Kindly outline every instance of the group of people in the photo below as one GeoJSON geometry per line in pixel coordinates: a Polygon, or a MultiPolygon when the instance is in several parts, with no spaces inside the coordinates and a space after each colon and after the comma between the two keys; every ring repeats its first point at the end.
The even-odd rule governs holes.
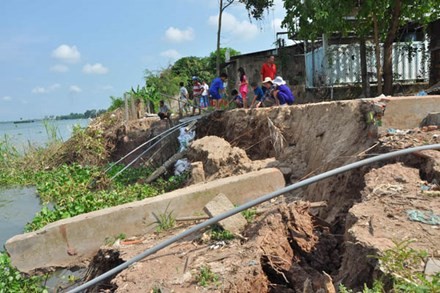
{"type": "MultiPolygon", "coordinates": [[[[216,110],[223,106],[233,105],[238,108],[253,108],[277,106],[284,106],[293,104],[295,98],[289,87],[281,76],[277,76],[277,71],[274,56],[269,56],[261,68],[261,87],[258,81],[251,82],[252,94],[248,94],[249,83],[245,71],[242,67],[238,68],[238,72],[239,78],[237,84],[237,89],[232,89],[230,100],[226,99],[226,84],[228,77],[227,73],[222,73],[212,81],[209,87],[205,81],[200,81],[196,76],[192,77],[193,86],[192,89],[193,94],[191,102],[189,94],[183,82],[180,82],[179,111],[181,117],[184,111],[188,115],[189,111],[192,106],[192,115],[194,115],[197,108],[200,115],[201,109],[212,105],[216,110]]],[[[161,119],[169,118],[170,114],[169,108],[161,100],[160,104],[159,115],[161,119]]]]}

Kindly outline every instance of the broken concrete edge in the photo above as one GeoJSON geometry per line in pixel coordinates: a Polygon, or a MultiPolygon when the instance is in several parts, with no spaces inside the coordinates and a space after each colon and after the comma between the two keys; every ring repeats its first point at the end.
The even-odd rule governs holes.
{"type": "MultiPolygon", "coordinates": [[[[210,217],[214,217],[224,213],[234,208],[233,204],[225,194],[220,193],[206,204],[204,208],[206,212],[210,217]]],[[[246,219],[239,213],[238,213],[219,222],[219,224],[222,228],[235,234],[239,234],[243,230],[247,223],[246,219]]]]}
{"type": "Polygon", "coordinates": [[[425,96],[412,96],[396,97],[388,96],[366,99],[362,99],[363,101],[378,102],[386,102],[386,109],[383,117],[382,118],[382,126],[386,128],[405,129],[411,129],[419,127],[423,120],[431,113],[436,112],[440,112],[440,95],[429,95],[425,96]]]}
{"type": "Polygon", "coordinates": [[[5,249],[10,256],[12,265],[22,272],[30,273],[38,269],[50,267],[68,267],[80,264],[94,255],[109,237],[114,237],[122,233],[129,237],[146,234],[155,230],[157,221],[153,214],[159,215],[167,210],[174,217],[178,217],[204,214],[203,207],[220,192],[224,193],[235,205],[239,205],[284,187],[285,183],[283,175],[278,169],[270,168],[245,174],[194,185],[154,197],[69,218],[52,223],[37,231],[14,236],[6,242],[5,249]]]}

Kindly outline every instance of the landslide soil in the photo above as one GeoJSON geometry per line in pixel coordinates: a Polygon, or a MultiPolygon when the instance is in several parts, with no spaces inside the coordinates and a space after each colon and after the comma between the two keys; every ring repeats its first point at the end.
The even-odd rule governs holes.
{"type": "MultiPolygon", "coordinates": [[[[435,190],[440,178],[440,151],[424,151],[416,154],[379,163],[333,179],[303,193],[303,202],[295,202],[290,195],[264,206],[264,211],[251,223],[245,227],[242,238],[221,242],[212,240],[203,233],[182,240],[139,262],[119,274],[100,287],[117,292],[154,292],[159,289],[163,292],[315,292],[320,289],[324,292],[334,292],[334,284],[342,283],[351,288],[361,288],[365,282],[371,285],[372,279],[377,272],[376,260],[370,256],[392,247],[393,243],[413,239],[412,247],[425,250],[431,255],[439,256],[440,231],[438,226],[413,221],[408,218],[407,210],[440,213],[440,197],[422,191],[426,185],[435,190]],[[307,201],[316,201],[329,198],[315,193],[330,188],[335,199],[329,199],[327,208],[311,209],[307,201]],[[202,267],[208,267],[218,278],[203,288],[198,281],[202,267]]],[[[195,142],[191,156],[193,160],[202,162],[207,180],[243,173],[269,165],[279,167],[289,184],[312,173],[309,164],[325,151],[316,151],[314,156],[306,153],[296,134],[285,135],[286,143],[282,152],[276,155],[276,149],[265,142],[259,145],[252,145],[248,140],[232,135],[229,128],[220,129],[223,122],[216,121],[215,134],[225,138],[231,145],[225,144],[221,152],[207,142],[195,142]],[[256,159],[266,159],[275,156],[275,159],[254,163],[256,159]],[[295,163],[297,168],[290,168],[286,162],[295,163]]],[[[347,162],[370,155],[408,147],[439,142],[440,131],[423,132],[418,128],[394,135],[388,135],[385,131],[377,138],[356,137],[340,150],[331,151],[326,167],[339,164],[344,154],[347,162]]],[[[170,231],[137,237],[102,249],[101,255],[112,255],[116,264],[126,260],[185,229],[195,223],[181,223],[179,227],[170,231]]],[[[262,130],[268,124],[253,121],[258,124],[256,137],[264,137],[270,141],[270,135],[262,130]]],[[[326,132],[311,130],[314,139],[321,141],[328,139],[326,132]]],[[[243,132],[245,137],[252,137],[252,133],[243,132]]],[[[100,267],[98,261],[90,266],[100,267]]],[[[366,132],[360,123],[359,130],[366,132]]]]}

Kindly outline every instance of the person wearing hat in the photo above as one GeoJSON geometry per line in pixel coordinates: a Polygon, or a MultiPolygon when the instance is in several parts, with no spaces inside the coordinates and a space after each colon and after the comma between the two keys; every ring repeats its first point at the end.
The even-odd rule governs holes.
{"type": "Polygon", "coordinates": [[[199,116],[201,113],[201,105],[200,100],[203,90],[203,88],[201,84],[196,76],[194,76],[192,77],[193,85],[193,89],[192,87],[193,93],[193,106],[192,115],[196,114],[195,113],[195,109],[198,108],[199,116]]]}
{"type": "Polygon", "coordinates": [[[273,85],[274,83],[275,87],[272,94],[275,98],[277,100],[277,104],[281,105],[282,106],[288,105],[292,105],[294,101],[294,96],[290,89],[285,82],[282,77],[278,76],[273,80],[273,85]]]}
{"type": "Polygon", "coordinates": [[[264,96],[262,100],[262,105],[265,107],[270,107],[276,104],[276,101],[272,94],[274,89],[274,86],[272,78],[268,77],[266,77],[263,81],[262,83],[264,91],[264,96]]]}

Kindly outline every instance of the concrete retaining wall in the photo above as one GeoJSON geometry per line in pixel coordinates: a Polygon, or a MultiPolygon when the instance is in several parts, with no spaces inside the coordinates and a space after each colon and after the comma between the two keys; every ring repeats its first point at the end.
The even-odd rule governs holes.
{"type": "Polygon", "coordinates": [[[401,129],[409,129],[418,127],[424,118],[431,112],[440,112],[440,95],[433,95],[431,96],[420,96],[398,97],[387,97],[388,101],[385,114],[382,120],[383,127],[401,129]]]}
{"type": "Polygon", "coordinates": [[[204,214],[203,207],[220,192],[224,194],[235,204],[241,204],[284,187],[285,183],[282,173],[277,169],[271,168],[201,184],[194,185],[152,198],[81,215],[52,223],[37,231],[15,236],[7,241],[5,245],[6,250],[10,255],[12,264],[23,272],[30,272],[38,268],[57,267],[66,267],[78,264],[96,253],[107,237],[114,237],[122,233],[128,236],[140,235],[153,231],[156,225],[153,213],[158,215],[164,212],[168,207],[168,211],[173,211],[173,216],[178,217],[204,214]]]}

